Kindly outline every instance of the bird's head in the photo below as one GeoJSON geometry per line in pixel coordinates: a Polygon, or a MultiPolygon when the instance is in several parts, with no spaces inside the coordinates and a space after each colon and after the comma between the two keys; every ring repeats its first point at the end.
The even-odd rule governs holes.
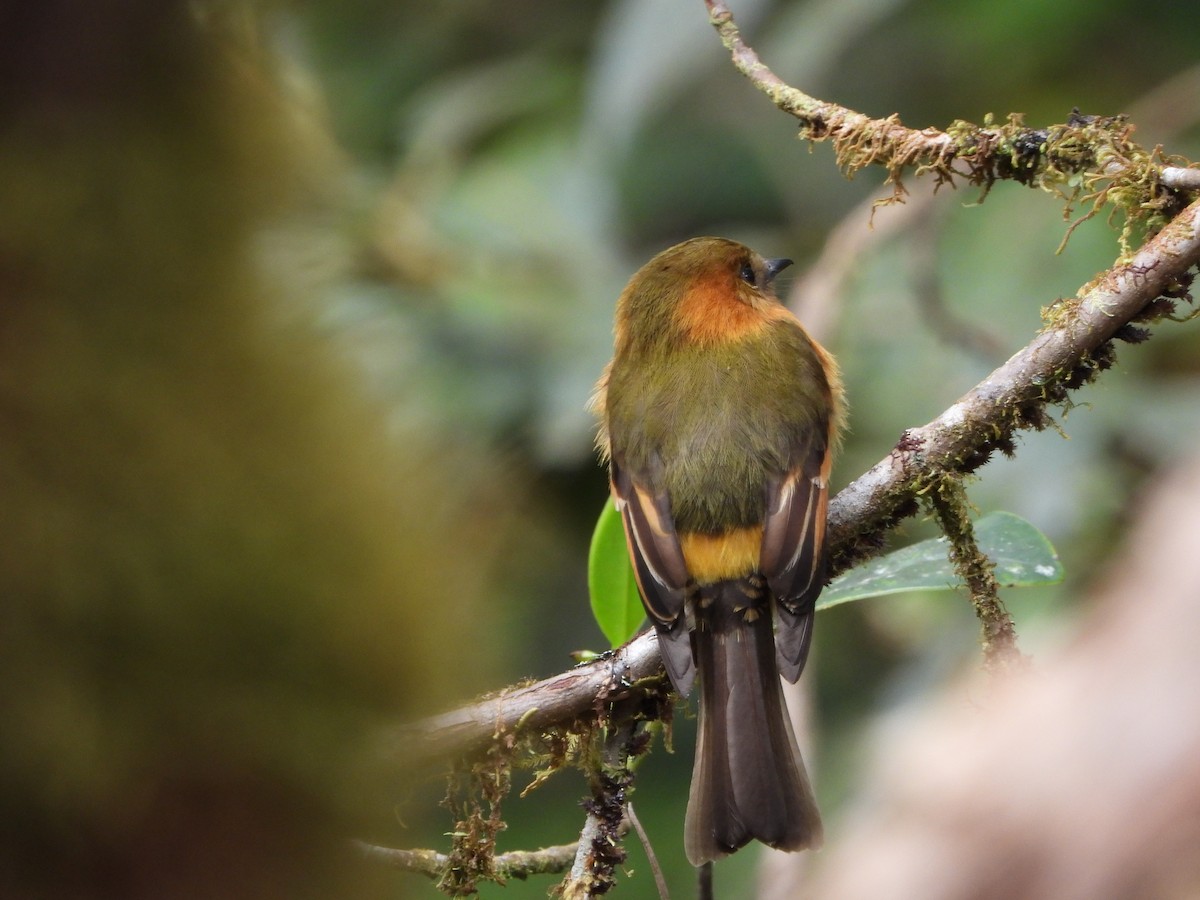
{"type": "Polygon", "coordinates": [[[773,283],[777,274],[792,263],[787,259],[767,259],[739,242],[717,237],[701,237],[687,240],[657,254],[633,276],[621,296],[617,312],[617,349],[628,343],[693,343],[708,344],[740,339],[780,317],[789,315],[775,296],[773,283]]]}

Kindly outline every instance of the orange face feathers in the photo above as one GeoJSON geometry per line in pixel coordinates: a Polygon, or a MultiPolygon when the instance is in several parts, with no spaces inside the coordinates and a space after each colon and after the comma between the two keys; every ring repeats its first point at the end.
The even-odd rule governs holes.
{"type": "Polygon", "coordinates": [[[732,281],[724,271],[699,277],[683,294],[675,308],[674,320],[681,334],[691,341],[704,344],[739,340],[760,332],[773,320],[792,315],[787,309],[773,300],[764,300],[763,295],[744,282],[732,281]]]}
{"type": "Polygon", "coordinates": [[[632,337],[676,339],[691,343],[708,344],[739,340],[759,332],[778,319],[793,317],[777,300],[771,285],[776,275],[792,261],[781,259],[767,260],[742,245],[722,238],[705,237],[692,239],[660,253],[634,275],[618,303],[616,334],[619,349],[632,337]]]}

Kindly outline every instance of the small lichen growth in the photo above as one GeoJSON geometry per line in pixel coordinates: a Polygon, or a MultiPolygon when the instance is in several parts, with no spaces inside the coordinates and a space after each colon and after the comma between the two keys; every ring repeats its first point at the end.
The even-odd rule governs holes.
{"type": "Polygon", "coordinates": [[[967,587],[982,629],[982,648],[986,667],[994,671],[1008,669],[1020,663],[1022,658],[1017,646],[1014,623],[999,595],[999,587],[994,575],[995,564],[980,549],[976,541],[966,493],[961,475],[947,472],[931,476],[924,494],[931,510],[947,540],[950,561],[967,587]]]}
{"type": "Polygon", "coordinates": [[[1121,222],[1118,237],[1123,257],[1159,230],[1188,204],[1188,194],[1162,184],[1161,171],[1165,166],[1186,167],[1192,165],[1182,157],[1165,155],[1160,145],[1148,150],[1131,140],[1135,127],[1123,116],[1091,116],[1073,110],[1064,123],[1040,128],[1029,127],[1020,113],[1010,113],[1000,125],[989,112],[981,125],[955,119],[944,131],[907,129],[896,115],[876,120],[832,104],[813,103],[787,110],[801,119],[800,137],[810,142],[832,140],[838,165],[848,179],[867,166],[882,166],[892,193],[875,202],[877,207],[903,202],[908,193],[903,177],[910,169],[915,176],[933,175],[936,189],[962,181],[983,188],[979,200],[984,200],[997,181],[1009,180],[1050,193],[1064,202],[1064,218],[1069,222],[1059,252],[1080,225],[1108,208],[1110,226],[1121,222]]]}
{"type": "Polygon", "coordinates": [[[502,814],[503,803],[510,793],[515,770],[531,770],[534,775],[518,796],[525,798],[563,769],[578,769],[586,775],[590,789],[584,808],[600,823],[604,845],[591,848],[593,865],[588,878],[612,879],[625,856],[617,837],[621,820],[620,809],[632,788],[634,772],[641,757],[650,751],[654,735],[662,734],[665,746],[670,747],[670,727],[675,701],[664,676],[657,676],[630,683],[613,684],[612,691],[598,697],[589,713],[572,722],[550,728],[536,728],[524,719],[512,731],[496,734],[484,755],[472,760],[463,760],[449,777],[444,805],[454,817],[450,851],[437,882],[438,889],[449,896],[476,895],[482,882],[491,881],[503,884],[508,877],[524,878],[528,873],[519,869],[520,851],[503,855],[509,864],[497,866],[496,837],[507,827],[502,814]],[[614,749],[615,735],[620,735],[619,748],[614,749]]]}
{"type": "Polygon", "coordinates": [[[478,883],[483,880],[499,881],[494,865],[496,836],[507,827],[501,815],[501,806],[511,787],[511,757],[513,742],[511,734],[494,741],[484,759],[469,767],[466,772],[459,770],[450,776],[443,806],[450,809],[456,820],[452,836],[452,848],[445,868],[437,884],[438,889],[450,896],[468,896],[478,892],[478,883]]]}

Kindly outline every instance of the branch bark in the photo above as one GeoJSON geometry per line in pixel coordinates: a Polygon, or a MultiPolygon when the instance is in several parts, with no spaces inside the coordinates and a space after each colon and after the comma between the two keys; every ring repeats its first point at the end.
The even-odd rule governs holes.
{"type": "Polygon", "coordinates": [[[563,726],[592,713],[597,709],[645,693],[648,688],[664,690],[665,679],[653,633],[643,633],[617,650],[606,653],[597,659],[533,684],[507,689],[470,705],[414,723],[400,726],[384,737],[383,752],[411,767],[477,752],[485,748],[499,735],[525,731],[538,732],[550,726],[563,726]]]}
{"type": "Polygon", "coordinates": [[[830,531],[838,572],[859,555],[855,549],[871,543],[911,507],[913,488],[938,471],[970,472],[979,466],[997,449],[1011,450],[1011,439],[1019,428],[1046,426],[1045,404],[1066,402],[1066,391],[1107,365],[1107,346],[1121,328],[1133,321],[1177,282],[1186,282],[1189,270],[1200,261],[1200,204],[1191,204],[1125,263],[1116,265],[1081,290],[1075,299],[1060,302],[1050,324],[1030,342],[929,424],[906,431],[891,453],[839,493],[830,506],[830,531]]]}
{"type": "MultiPolygon", "coordinates": [[[[504,881],[513,878],[523,880],[535,875],[558,874],[566,870],[575,859],[578,843],[556,845],[531,851],[512,851],[494,856],[494,869],[497,879],[504,881]]],[[[451,858],[446,854],[427,849],[402,849],[379,846],[355,840],[354,844],[368,860],[375,861],[396,869],[424,875],[433,880],[440,879],[451,858]]]]}

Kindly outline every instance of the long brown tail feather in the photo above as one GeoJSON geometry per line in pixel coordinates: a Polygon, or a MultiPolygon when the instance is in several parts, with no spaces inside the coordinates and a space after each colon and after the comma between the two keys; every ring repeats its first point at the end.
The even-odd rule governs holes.
{"type": "Polygon", "coordinates": [[[702,587],[692,640],[701,682],[699,733],[685,829],[685,850],[693,866],[727,855],[755,839],[782,850],[798,850],[820,846],[823,831],[813,793],[789,722],[777,666],[769,603],[765,598],[750,600],[745,582],[729,581],[702,587]]]}

